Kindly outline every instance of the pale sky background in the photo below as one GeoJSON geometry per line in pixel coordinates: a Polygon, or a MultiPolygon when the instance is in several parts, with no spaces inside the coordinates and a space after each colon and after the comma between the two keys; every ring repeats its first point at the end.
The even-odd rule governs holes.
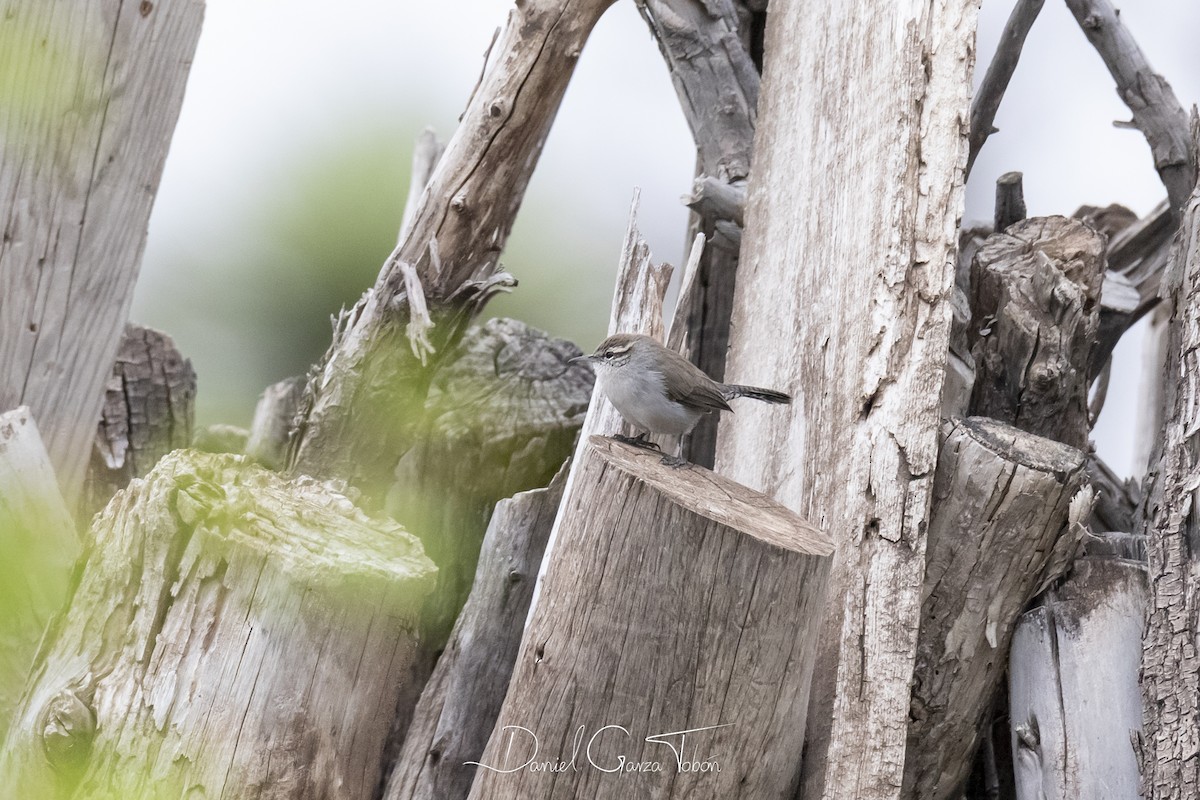
{"type": "MultiPolygon", "coordinates": [[[[221,307],[230,295],[252,305],[252,283],[244,283],[262,252],[287,252],[288,245],[258,223],[265,214],[293,201],[294,175],[374,131],[394,131],[394,142],[379,136],[391,159],[406,163],[413,133],[428,124],[448,139],[480,72],[483,51],[511,5],[503,0],[436,2],[352,0],[334,5],[312,0],[208,0],[207,17],[151,223],[147,252],[133,312],[134,319],[170,332],[199,372],[199,420],[246,424],[261,388],[290,374],[262,356],[238,328],[221,321],[221,307]]],[[[681,262],[687,215],[678,198],[690,189],[695,150],[657,48],[630,0],[619,0],[600,23],[585,50],[534,177],[503,264],[521,280],[520,297],[494,304],[493,311],[519,308],[525,320],[590,348],[603,333],[628,206],[635,185],[642,190],[641,226],[658,259],[681,262]],[[535,302],[543,293],[555,302],[535,302]]],[[[1046,0],[997,120],[999,129],[982,151],[968,185],[966,220],[990,220],[995,178],[1007,170],[1023,170],[1029,214],[1070,214],[1079,204],[1121,202],[1144,215],[1165,195],[1140,132],[1113,128],[1112,120],[1129,118],[1102,63],[1060,0],[1046,0]]],[[[1124,5],[1123,17],[1152,61],[1188,108],[1200,98],[1200,4],[1187,0],[1140,0],[1124,5]]],[[[1119,348],[1116,377],[1096,436],[1101,453],[1123,474],[1130,471],[1140,344],[1132,340],[1119,348]]],[[[1013,3],[990,0],[981,9],[978,76],[982,74],[1013,3]]],[[[361,193],[347,202],[370,207],[381,187],[364,180],[361,193]]]]}

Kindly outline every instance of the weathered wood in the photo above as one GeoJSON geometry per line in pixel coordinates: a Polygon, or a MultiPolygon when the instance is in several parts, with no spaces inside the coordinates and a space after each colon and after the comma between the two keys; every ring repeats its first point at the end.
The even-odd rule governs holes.
{"type": "Polygon", "coordinates": [[[305,478],[290,483],[242,458],[177,451],[161,460],[153,472],[115,497],[93,526],[94,544],[69,607],[49,637],[0,758],[0,783],[16,797],[118,797],[183,796],[366,800],[381,781],[382,755],[400,680],[414,655],[417,611],[436,571],[416,539],[389,520],[371,519],[329,486],[305,478]]]}
{"type": "Polygon", "coordinates": [[[1081,222],[1056,215],[1026,220],[990,237],[975,255],[972,274],[971,321],[969,331],[976,368],[971,412],[1010,423],[1019,428],[1082,448],[1087,447],[1087,377],[1098,322],[1105,244],[1103,237],[1081,222]]]}
{"type": "Polygon", "coordinates": [[[403,243],[420,203],[421,198],[431,178],[445,147],[438,139],[433,128],[425,128],[418,137],[413,150],[410,174],[410,181],[399,231],[398,242],[403,243]]]}
{"type": "Polygon", "coordinates": [[[562,495],[566,472],[564,468],[548,488],[522,493],[497,504],[481,549],[471,593],[417,705],[402,748],[384,794],[384,800],[464,800],[469,792],[476,768],[468,763],[481,757],[505,697],[516,658],[540,565],[562,495]]]}
{"type": "Polygon", "coordinates": [[[618,796],[757,798],[792,796],[796,785],[805,711],[832,544],[827,536],[777,503],[700,467],[664,467],[658,455],[608,439],[592,436],[573,470],[580,490],[560,511],[560,525],[541,591],[524,636],[509,690],[471,791],[471,798],[613,797],[618,796]],[[542,768],[563,763],[552,775],[542,768]],[[634,765],[650,771],[629,773],[634,765]]]}
{"type": "MultiPolygon", "coordinates": [[[[698,213],[689,225],[689,239],[701,232],[710,242],[701,259],[698,278],[699,293],[688,322],[686,355],[712,378],[723,381],[743,216],[737,206],[749,174],[760,84],[759,72],[746,45],[737,8],[731,0],[638,0],[637,5],[654,35],[670,71],[681,106],[696,143],[698,160],[695,204],[688,203],[698,213]]],[[[704,417],[684,440],[684,453],[694,463],[710,467],[714,459],[717,424],[716,414],[704,417]]]]}
{"type": "Polygon", "coordinates": [[[998,178],[996,184],[996,195],[994,213],[994,231],[1003,232],[1011,225],[1027,218],[1027,212],[1023,192],[1023,177],[1022,172],[1006,172],[998,178]]]}
{"type": "MultiPolygon", "coordinates": [[[[1017,0],[1003,30],[996,52],[993,56],[971,106],[970,117],[969,152],[966,170],[968,174],[986,139],[995,132],[994,121],[1004,95],[1018,62],[1026,38],[1043,5],[1045,0],[1017,0]]],[[[1002,227],[997,224],[996,231],[1003,231],[1002,227]]]]}
{"type": "Polygon", "coordinates": [[[36,0],[8,2],[0,28],[0,75],[5,76],[0,115],[0,230],[0,412],[27,404],[36,418],[66,501],[73,505],[79,497],[110,370],[125,324],[144,245],[149,215],[179,110],[203,14],[202,0],[133,4],[109,0],[88,0],[63,5],[36,0]]]}
{"type": "Polygon", "coordinates": [[[305,381],[303,375],[285,379],[269,386],[264,390],[257,403],[245,447],[245,453],[261,464],[273,470],[279,470],[285,467],[289,442],[294,426],[296,413],[303,396],[305,381]]]}
{"type": "Polygon", "coordinates": [[[312,374],[289,461],[290,472],[345,479],[363,491],[368,502],[382,502],[398,460],[417,436],[410,423],[418,418],[430,372],[491,296],[514,283],[510,276],[497,272],[498,259],[568,82],[591,28],[614,0],[525,0],[514,7],[491,63],[421,197],[403,241],[386,261],[374,286],[340,321],[329,351],[312,374]],[[409,336],[418,305],[414,289],[420,289],[434,326],[417,336],[409,336]]]}
{"type": "Polygon", "coordinates": [[[440,649],[470,591],[481,544],[496,502],[515,493],[546,485],[572,451],[587,412],[595,377],[586,365],[567,363],[581,352],[577,346],[510,319],[493,319],[469,332],[436,372],[422,413],[423,425],[416,444],[400,459],[386,505],[389,515],[420,537],[426,552],[439,568],[437,588],[430,597],[423,616],[424,646],[440,649]]]}
{"type": "Polygon", "coordinates": [[[1168,203],[1164,201],[1153,212],[1113,236],[1108,253],[1108,269],[1102,299],[1101,321],[1091,374],[1095,376],[1107,361],[1120,338],[1124,333],[1159,303],[1159,290],[1170,252],[1176,228],[1168,203]],[[1114,277],[1136,293],[1137,301],[1132,309],[1126,303],[1116,304],[1112,302],[1113,294],[1109,289],[1109,279],[1114,277]]]}
{"type": "Polygon", "coordinates": [[[920,5],[777,1],[768,13],[765,69],[727,378],[749,374],[796,397],[787,409],[738,411],[722,420],[716,464],[719,472],[767,493],[832,532],[838,547],[810,710],[803,768],[805,800],[897,798],[901,787],[925,552],[925,534],[935,466],[950,327],[950,300],[966,152],[965,129],[973,65],[976,3],[952,1],[920,5]],[[851,85],[827,79],[831,75],[854,75],[851,85]],[[851,171],[829,167],[849,159],[857,166],[851,171]]]}
{"type": "Polygon", "coordinates": [[[28,408],[22,407],[0,415],[0,554],[0,665],[0,737],[2,741],[27,678],[38,644],[52,615],[58,612],[69,592],[71,574],[81,547],[73,519],[60,493],[51,464],[28,408]]]}
{"type": "Polygon", "coordinates": [[[1136,750],[1140,739],[1141,706],[1138,688],[1140,647],[1147,596],[1145,564],[1116,559],[1086,557],[1077,560],[1067,581],[1043,595],[1042,604],[1021,616],[1014,635],[1009,670],[1012,735],[1018,800],[1074,800],[1078,798],[1138,798],[1138,768],[1136,750]]]}
{"type": "Polygon", "coordinates": [[[161,332],[130,323],[126,327],[108,382],[84,490],[84,513],[90,515],[104,506],[115,493],[134,478],[146,475],[161,457],[172,450],[189,446],[192,439],[196,390],[196,375],[190,361],[182,356],[171,337],[161,332]]]}
{"type": "Polygon", "coordinates": [[[1066,526],[1070,504],[1085,480],[1085,455],[1078,450],[983,417],[949,423],[937,465],[928,538],[927,561],[908,736],[904,796],[924,800],[958,798],[967,779],[982,724],[1004,673],[1009,642],[1018,616],[1041,587],[1065,571],[1085,529],[1081,523],[1090,509],[1078,508],[1075,524],[1066,526]]]}
{"type": "Polygon", "coordinates": [[[1121,21],[1118,12],[1109,0],[1065,0],[1068,6],[1088,39],[1104,61],[1116,84],[1118,93],[1133,114],[1133,125],[1143,133],[1150,147],[1155,166],[1167,190],[1173,215],[1177,219],[1196,182],[1196,161],[1191,146],[1187,116],[1167,81],[1153,70],[1131,34],[1121,21]]]}
{"type": "Polygon", "coordinates": [[[1168,313],[1166,368],[1163,375],[1164,420],[1148,473],[1139,529],[1146,534],[1149,564],[1150,608],[1144,642],[1142,688],[1144,703],[1145,750],[1142,762],[1143,796],[1149,800],[1182,800],[1200,795],[1200,652],[1200,586],[1200,555],[1196,551],[1197,511],[1195,502],[1197,473],[1200,469],[1200,289],[1200,192],[1193,194],[1184,211],[1179,240],[1173,252],[1170,269],[1162,285],[1168,313]]]}

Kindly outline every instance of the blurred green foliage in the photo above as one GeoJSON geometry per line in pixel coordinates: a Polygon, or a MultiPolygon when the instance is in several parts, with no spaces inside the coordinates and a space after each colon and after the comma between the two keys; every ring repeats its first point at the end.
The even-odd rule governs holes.
{"type": "MultiPolygon", "coordinates": [[[[270,383],[304,372],[326,349],[330,340],[330,316],[353,304],[371,284],[395,243],[409,179],[411,151],[418,129],[370,119],[344,124],[345,138],[316,142],[289,155],[277,185],[245,187],[258,201],[215,241],[197,243],[187,236],[158,244],[147,252],[164,263],[145,265],[132,318],[172,334],[183,353],[193,361],[198,376],[197,425],[222,422],[248,426],[258,394],[270,383]]],[[[556,335],[592,345],[602,337],[606,326],[619,242],[603,243],[585,221],[565,220],[550,202],[538,207],[524,207],[501,262],[521,283],[514,293],[492,302],[485,316],[514,316],[556,335]]]]}

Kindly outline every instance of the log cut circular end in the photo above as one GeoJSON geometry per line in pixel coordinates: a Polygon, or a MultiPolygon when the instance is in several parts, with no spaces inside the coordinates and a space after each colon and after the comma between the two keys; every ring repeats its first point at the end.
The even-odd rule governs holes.
{"type": "Polygon", "coordinates": [[[769,545],[797,553],[825,556],[833,553],[834,545],[829,535],[786,507],[764,495],[706,469],[692,465],[680,468],[662,464],[662,455],[600,436],[591,436],[588,443],[606,462],[633,475],[684,509],[756,538],[769,545]]]}

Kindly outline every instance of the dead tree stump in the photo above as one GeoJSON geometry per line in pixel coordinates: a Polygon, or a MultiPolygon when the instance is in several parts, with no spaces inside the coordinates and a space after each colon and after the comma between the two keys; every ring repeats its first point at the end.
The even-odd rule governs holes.
{"type": "Polygon", "coordinates": [[[573,471],[574,492],[563,502],[557,536],[521,647],[506,698],[471,791],[471,798],[621,797],[756,798],[789,796],[796,790],[811,677],[833,543],[826,535],[767,497],[698,467],[674,469],[662,465],[658,455],[593,436],[573,471]]]}
{"type": "Polygon", "coordinates": [[[989,238],[975,255],[972,270],[971,322],[969,332],[976,369],[971,411],[1085,450],[1087,445],[1088,417],[1086,378],[1099,320],[1099,298],[1104,268],[1105,239],[1080,221],[1055,216],[1026,219],[989,238]]]}
{"type": "Polygon", "coordinates": [[[304,478],[289,482],[238,457],[175,451],[148,476],[117,495],[93,525],[93,547],[70,604],[47,639],[0,758],[0,784],[14,797],[234,797],[367,800],[378,786],[385,743],[402,680],[416,652],[415,631],[422,598],[432,588],[434,568],[415,539],[392,521],[369,518],[329,485],[304,478]]]}
{"type": "Polygon", "coordinates": [[[197,388],[196,376],[190,361],[182,356],[171,337],[158,331],[128,322],[105,391],[105,399],[85,483],[84,512],[89,516],[102,508],[114,494],[134,478],[146,475],[161,457],[173,450],[190,446],[193,432],[194,404],[197,388]]]}

